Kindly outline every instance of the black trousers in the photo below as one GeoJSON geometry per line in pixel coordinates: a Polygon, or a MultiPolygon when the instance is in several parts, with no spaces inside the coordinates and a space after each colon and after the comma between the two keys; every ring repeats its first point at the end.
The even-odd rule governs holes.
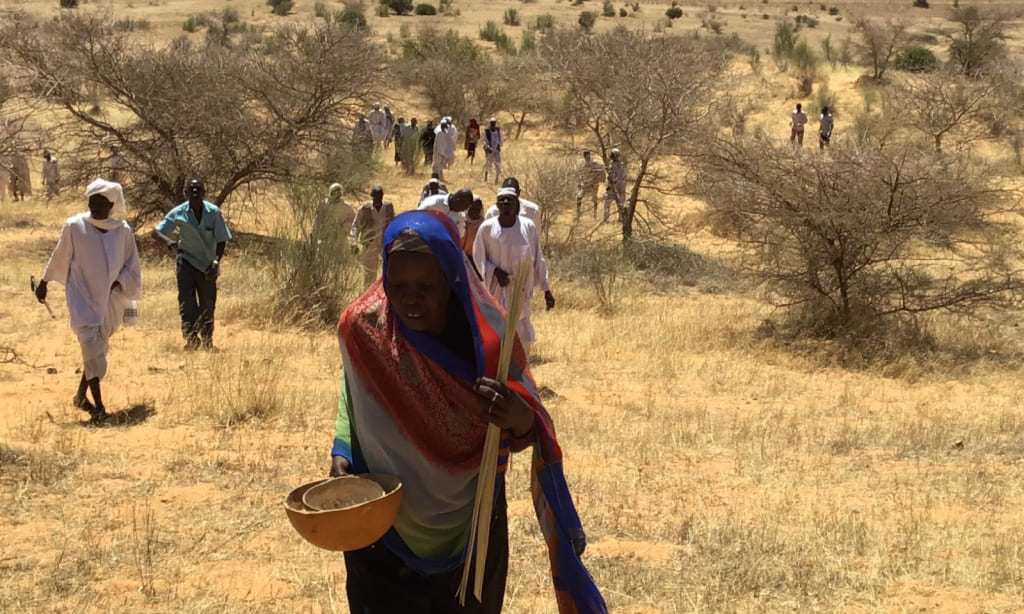
{"type": "Polygon", "coordinates": [[[483,602],[478,602],[472,592],[474,570],[471,569],[466,606],[460,607],[456,595],[463,573],[462,566],[451,572],[432,576],[423,576],[409,568],[380,542],[361,550],[345,553],[349,607],[352,614],[499,614],[502,609],[508,565],[508,535],[506,502],[503,491],[495,503],[495,509],[492,516],[483,590],[483,602]]]}
{"type": "Polygon", "coordinates": [[[182,334],[189,343],[198,343],[201,336],[203,343],[211,344],[214,328],[214,316],[217,294],[217,279],[207,280],[204,272],[200,271],[183,258],[179,257],[177,263],[178,302],[182,323],[182,334]]]}

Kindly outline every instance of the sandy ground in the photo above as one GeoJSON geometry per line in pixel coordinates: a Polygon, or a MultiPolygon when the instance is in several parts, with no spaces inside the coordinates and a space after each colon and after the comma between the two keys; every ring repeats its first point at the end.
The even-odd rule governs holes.
{"type": "MultiPolygon", "coordinates": [[[[555,260],[551,265],[558,309],[537,315],[536,380],[542,385],[566,455],[566,472],[590,540],[585,560],[615,613],[634,614],[697,612],[1024,613],[1024,397],[1018,392],[1020,336],[1014,320],[947,332],[988,348],[981,358],[961,359],[953,352],[859,371],[834,366],[828,346],[790,346],[758,339],[757,329],[770,312],[752,293],[703,268],[675,278],[625,274],[614,288],[615,312],[600,312],[593,289],[555,260]]],[[[0,346],[16,352],[0,357],[0,612],[346,612],[342,558],[305,544],[289,527],[280,503],[291,488],[327,473],[341,362],[332,331],[291,328],[272,322],[269,268],[245,234],[230,246],[218,303],[217,353],[186,354],[181,349],[171,263],[144,246],[144,295],[139,326],[116,333],[104,393],[113,418],[97,428],[69,404],[80,359],[59,286],[52,287],[55,321],[28,295],[28,275],[40,275],[64,219],[84,207],[74,193],[53,202],[0,203],[0,346]]],[[[508,489],[512,554],[505,612],[555,613],[542,540],[531,512],[524,458],[513,460],[508,489]]],[[[470,33],[511,6],[568,21],[581,10],[564,2],[456,2],[459,18],[433,18],[470,33]]],[[[745,80],[753,125],[775,130],[794,100],[786,79],[745,80]]],[[[117,14],[152,20],[154,39],[178,35],[184,15],[210,7],[210,2],[105,3],[117,14]]],[[[677,243],[727,268],[732,248],[697,225],[677,243]]],[[[379,178],[400,209],[410,209],[425,177],[407,178],[383,165],[379,178]]],[[[551,144],[534,126],[507,149],[511,167],[551,144]]],[[[733,30],[771,7],[775,13],[789,4],[773,1],[744,9],[735,3],[720,6],[733,30]]],[[[855,70],[838,70],[829,81],[843,103],[859,103],[855,70]]],[[[494,194],[480,179],[477,167],[455,166],[450,183],[494,194]]],[[[274,23],[261,2],[230,0],[248,20],[274,23]]],[[[237,215],[230,220],[237,230],[264,233],[270,222],[237,215]]],[[[429,18],[372,19],[382,34],[429,18]]],[[[880,11],[891,2],[836,2],[843,11],[880,11]]],[[[681,201],[668,204],[699,220],[700,202],[681,201]]],[[[311,3],[300,1],[291,20],[311,21],[311,3]]],[[[666,6],[642,3],[643,20],[662,15],[666,6]]],[[[821,28],[840,35],[847,19],[821,28]]]]}

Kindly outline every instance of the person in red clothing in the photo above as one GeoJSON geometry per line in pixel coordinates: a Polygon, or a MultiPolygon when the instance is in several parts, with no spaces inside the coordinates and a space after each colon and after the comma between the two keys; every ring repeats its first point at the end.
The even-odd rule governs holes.
{"type": "Polygon", "coordinates": [[[791,143],[795,143],[798,147],[802,147],[804,134],[804,128],[808,120],[807,115],[802,110],[802,106],[799,102],[791,116],[791,135],[790,139],[791,143]]]}

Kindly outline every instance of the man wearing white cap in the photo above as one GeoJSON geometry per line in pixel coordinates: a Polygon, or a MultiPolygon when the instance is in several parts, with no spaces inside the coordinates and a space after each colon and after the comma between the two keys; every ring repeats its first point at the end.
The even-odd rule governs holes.
{"type": "Polygon", "coordinates": [[[610,205],[613,199],[616,203],[620,219],[621,221],[626,192],[626,170],[625,165],[621,158],[621,153],[617,148],[613,148],[610,153],[611,161],[608,168],[606,189],[604,197],[604,216],[607,221],[610,215],[610,205]]]}
{"type": "MultiPolygon", "coordinates": [[[[519,182],[516,177],[508,177],[502,183],[502,188],[510,188],[514,189],[516,194],[519,199],[520,211],[519,215],[530,219],[540,232],[542,228],[540,208],[537,204],[522,197],[519,182]]],[[[499,208],[495,205],[488,209],[484,217],[487,218],[497,217],[499,214],[499,208]]]]}
{"type": "Polygon", "coordinates": [[[523,305],[517,330],[521,341],[528,356],[536,335],[530,320],[530,301],[536,288],[544,291],[546,307],[550,311],[555,305],[555,299],[549,287],[547,267],[540,242],[539,231],[530,219],[519,215],[519,199],[514,188],[507,187],[500,190],[497,197],[498,216],[484,220],[478,229],[473,247],[473,258],[476,268],[484,277],[484,281],[494,297],[507,309],[509,301],[508,287],[517,265],[524,257],[532,259],[525,283],[527,295],[523,305]]]}
{"type": "Polygon", "coordinates": [[[494,166],[494,182],[499,183],[501,172],[501,151],[503,144],[503,138],[495,117],[491,117],[489,121],[489,125],[484,132],[484,150],[485,154],[484,175],[484,181],[487,181],[490,168],[494,166]]]}
{"type": "Polygon", "coordinates": [[[135,303],[141,296],[141,264],[133,232],[127,223],[114,215],[123,217],[127,213],[121,185],[98,178],[86,188],[89,211],[71,217],[65,222],[61,235],[35,293],[40,303],[46,300],[48,282],[54,281],[64,285],[71,326],[81,346],[83,358],[82,376],[72,404],[89,412],[94,422],[102,421],[106,416],[99,382],[106,375],[108,339],[123,324],[133,324],[137,313],[135,303]],[[87,399],[86,392],[91,392],[92,402],[87,399]]]}

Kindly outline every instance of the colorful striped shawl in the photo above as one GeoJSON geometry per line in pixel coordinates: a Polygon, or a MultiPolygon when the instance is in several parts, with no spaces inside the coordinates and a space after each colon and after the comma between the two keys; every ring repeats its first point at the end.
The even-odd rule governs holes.
{"type": "MultiPolygon", "coordinates": [[[[438,463],[455,471],[479,467],[486,427],[472,386],[479,376],[495,377],[505,316],[480,280],[459,245],[457,231],[445,214],[416,210],[399,216],[386,228],[384,240],[384,278],[388,269],[387,247],[404,229],[415,229],[433,251],[467,317],[474,338],[476,364],[469,365],[431,337],[406,329],[392,312],[383,283],[378,282],[344,312],[339,321],[338,334],[347,359],[333,454],[347,457],[357,473],[367,469],[359,451],[359,438],[371,437],[352,421],[350,389],[357,380],[361,390],[367,390],[424,455],[425,462],[438,463]],[[456,413],[455,428],[417,430],[426,423],[419,411],[434,414],[440,407],[456,413]],[[445,429],[457,432],[456,442],[445,437],[445,429]],[[410,377],[417,385],[409,386],[410,377]]],[[[547,543],[559,614],[605,614],[607,605],[580,559],[585,547],[585,536],[562,471],[562,455],[550,417],[540,401],[522,346],[516,342],[508,385],[532,407],[535,417],[531,487],[536,515],[547,543]]],[[[385,544],[410,567],[424,574],[447,572],[460,567],[466,559],[466,552],[442,562],[416,558],[393,529],[385,538],[385,544]]],[[[503,489],[512,436],[506,430],[502,434],[495,495],[503,489]]]]}

